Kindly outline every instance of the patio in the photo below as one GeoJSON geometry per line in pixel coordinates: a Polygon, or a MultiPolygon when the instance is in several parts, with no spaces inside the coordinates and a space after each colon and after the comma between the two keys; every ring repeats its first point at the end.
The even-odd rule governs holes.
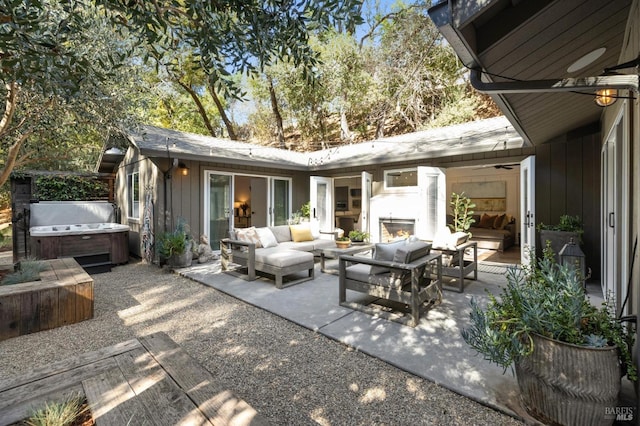
{"type": "MultiPolygon", "coordinates": [[[[424,378],[464,396],[531,424],[540,424],[521,407],[516,379],[509,370],[504,375],[501,368],[482,359],[462,339],[460,331],[469,324],[469,303],[472,297],[486,301],[486,290],[497,295],[506,281],[504,273],[508,264],[484,261],[479,265],[478,281],[467,282],[464,293],[445,291],[442,304],[431,309],[415,328],[409,327],[339,306],[337,276],[317,272],[315,279],[283,290],[276,289],[272,281],[262,278],[252,282],[247,282],[233,277],[223,278],[218,264],[195,266],[176,271],[181,275],[216,289],[379,359],[417,376],[424,378]]],[[[630,382],[624,379],[620,406],[635,406],[634,392],[630,382]]],[[[595,305],[603,301],[598,283],[588,285],[588,292],[595,305]]]]}
{"type": "MultiPolygon", "coordinates": [[[[345,344],[344,351],[362,352],[406,372],[497,410],[533,424],[519,406],[517,386],[514,377],[476,356],[460,337],[460,330],[467,325],[469,300],[474,296],[484,297],[484,288],[496,293],[505,282],[503,265],[486,262],[481,265],[479,280],[467,285],[465,293],[445,292],[443,303],[431,310],[415,329],[338,306],[337,276],[317,272],[315,280],[277,291],[272,282],[264,279],[248,282],[220,272],[219,263],[193,266],[177,272],[204,286],[179,279],[152,266],[133,264],[117,268],[114,272],[96,275],[96,319],[82,323],[8,340],[0,345],[8,363],[0,371],[4,375],[30,370],[30,367],[12,367],[17,359],[35,357],[37,361],[26,365],[37,365],[61,359],[74,353],[81,353],[160,331],[164,331],[215,376],[244,398],[261,413],[274,407],[266,395],[272,395],[277,388],[277,400],[289,400],[283,393],[293,393],[297,397],[308,391],[332,399],[326,388],[336,374],[348,376],[347,382],[365,384],[372,374],[381,379],[386,376],[360,370],[336,352],[332,365],[319,364],[315,353],[308,351],[306,341],[296,332],[291,333],[283,324],[290,321],[316,333],[345,344]],[[269,383],[262,368],[285,368],[295,365],[305,377],[289,389],[282,370],[278,374],[280,384],[269,383]],[[209,286],[263,310],[265,314],[253,314],[224,295],[214,297],[229,300],[222,305],[211,305],[209,286]],[[247,333],[257,335],[247,339],[264,341],[261,348],[229,343],[247,333]],[[307,360],[302,365],[289,358],[277,358],[276,354],[287,347],[286,352],[298,346],[296,356],[307,360]],[[235,376],[230,361],[255,366],[248,370],[250,376],[235,376]],[[254,395],[246,387],[255,389],[257,382],[263,388],[254,395]],[[267,311],[287,320],[270,320],[267,311]],[[51,342],[64,342],[63,348],[51,342]],[[149,284],[143,283],[143,276],[148,278],[149,284]]],[[[453,395],[448,397],[450,413],[438,411],[431,394],[427,393],[428,404],[421,398],[413,402],[425,404],[425,408],[433,407],[435,418],[448,418],[466,403],[453,395]]],[[[377,409],[388,411],[396,389],[400,394],[409,383],[392,385],[384,379],[387,402],[377,409]]],[[[283,406],[276,408],[280,418],[289,418],[291,411],[283,406]]],[[[623,398],[634,393],[627,385],[623,398]]],[[[350,410],[338,404],[335,409],[346,410],[340,418],[350,410]]],[[[343,384],[335,389],[337,395],[343,392],[343,384]]],[[[360,404],[368,405],[373,401],[365,398],[360,404]]],[[[598,288],[592,287],[589,292],[596,295],[598,288]]]]}

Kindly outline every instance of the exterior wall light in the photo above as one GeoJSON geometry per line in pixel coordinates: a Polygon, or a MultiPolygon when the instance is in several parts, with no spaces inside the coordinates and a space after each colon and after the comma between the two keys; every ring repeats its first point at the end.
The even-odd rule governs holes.
{"type": "Polygon", "coordinates": [[[181,161],[178,165],[178,168],[182,176],[188,176],[189,172],[189,168],[183,163],[181,161]]]}
{"type": "Polygon", "coordinates": [[[596,96],[594,100],[597,105],[603,107],[609,106],[616,102],[617,96],[617,90],[608,88],[606,89],[601,89],[596,91],[596,96]]]}

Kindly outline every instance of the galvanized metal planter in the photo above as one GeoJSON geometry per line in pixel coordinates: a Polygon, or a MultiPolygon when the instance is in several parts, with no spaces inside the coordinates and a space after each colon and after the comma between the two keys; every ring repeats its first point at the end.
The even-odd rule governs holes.
{"type": "Polygon", "coordinates": [[[192,250],[192,241],[187,241],[185,245],[185,251],[180,254],[174,254],[167,258],[166,262],[169,267],[176,268],[181,268],[191,266],[192,262],[193,255],[192,250]]]}
{"type": "Polygon", "coordinates": [[[533,335],[534,345],[534,353],[515,364],[517,379],[525,408],[533,416],[547,424],[554,424],[584,426],[593,425],[611,425],[615,419],[607,417],[607,411],[617,406],[621,383],[621,368],[616,347],[594,348],[569,344],[537,335],[533,335]]]}

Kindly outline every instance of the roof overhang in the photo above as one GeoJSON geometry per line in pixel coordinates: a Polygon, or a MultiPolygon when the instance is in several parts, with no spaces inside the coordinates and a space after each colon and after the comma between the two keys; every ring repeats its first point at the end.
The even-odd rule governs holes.
{"type": "Polygon", "coordinates": [[[150,158],[157,164],[165,166],[175,159],[224,164],[309,172],[350,167],[365,167],[373,165],[432,159],[453,156],[467,156],[475,153],[510,150],[523,147],[523,139],[504,116],[488,119],[379,139],[362,143],[343,145],[318,151],[303,153],[240,142],[149,126],[145,126],[129,135],[129,142],[140,154],[150,158]]]}
{"type": "Polygon", "coordinates": [[[628,31],[627,26],[632,0],[621,0],[614,2],[603,2],[599,0],[547,0],[525,1],[503,0],[447,0],[434,5],[429,11],[431,19],[465,65],[476,72],[472,74],[474,86],[490,95],[526,141],[535,144],[545,143],[572,130],[600,120],[602,109],[593,102],[596,88],[617,87],[624,90],[637,91],[638,84],[637,73],[632,68],[625,69],[629,76],[603,76],[603,70],[636,57],[639,52],[633,52],[633,58],[623,57],[623,49],[628,31]],[[570,70],[570,66],[580,58],[599,48],[604,48],[603,54],[581,69],[570,70]]]}

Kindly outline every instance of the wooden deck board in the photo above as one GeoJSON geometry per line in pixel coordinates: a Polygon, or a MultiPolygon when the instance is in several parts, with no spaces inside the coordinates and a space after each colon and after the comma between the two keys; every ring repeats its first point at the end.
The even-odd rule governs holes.
{"type": "Polygon", "coordinates": [[[214,425],[260,425],[268,423],[252,407],[215,380],[214,376],[190,356],[164,333],[157,333],[138,339],[134,339],[57,362],[19,377],[0,380],[0,426],[20,421],[49,401],[60,401],[70,394],[80,393],[87,398],[97,425],[127,424],[146,425],[177,425],[181,424],[214,425]]]}
{"type": "Polygon", "coordinates": [[[147,412],[147,408],[138,401],[135,397],[135,393],[118,367],[83,381],[83,385],[86,397],[90,405],[93,417],[97,426],[124,425],[134,424],[139,425],[153,425],[147,412]]]}
{"type": "Polygon", "coordinates": [[[54,396],[58,393],[65,394],[70,388],[74,388],[81,384],[83,380],[94,376],[115,367],[116,364],[113,358],[108,358],[84,365],[62,373],[47,377],[25,384],[21,386],[12,388],[0,393],[0,425],[6,425],[19,420],[28,415],[29,415],[33,407],[32,400],[44,400],[48,396],[54,396]],[[6,412],[21,413],[23,417],[15,418],[10,419],[6,412]],[[15,411],[20,406],[21,410],[15,411]]]}
{"type": "Polygon", "coordinates": [[[141,347],[140,342],[136,339],[132,339],[121,343],[94,351],[88,352],[38,368],[34,369],[29,372],[17,377],[0,380],[0,395],[7,390],[27,384],[50,376],[54,376],[97,361],[104,359],[141,347]]]}
{"type": "Polygon", "coordinates": [[[157,333],[150,336],[140,338],[140,342],[198,407],[216,425],[261,425],[267,423],[250,405],[216,382],[212,374],[204,368],[164,333],[157,333]]]}
{"type": "Polygon", "coordinates": [[[208,421],[187,396],[148,352],[143,349],[138,349],[117,356],[116,360],[120,369],[136,395],[136,399],[142,403],[147,408],[152,422],[157,425],[176,425],[180,424],[211,425],[208,421]],[[162,406],[162,410],[157,409],[162,406]]]}
{"type": "Polygon", "coordinates": [[[23,400],[16,404],[4,407],[0,407],[0,425],[3,426],[18,422],[32,415],[34,410],[44,407],[46,403],[58,402],[62,402],[72,396],[82,395],[83,391],[82,384],[79,383],[68,387],[61,391],[57,390],[48,393],[40,392],[27,397],[23,400]]]}

